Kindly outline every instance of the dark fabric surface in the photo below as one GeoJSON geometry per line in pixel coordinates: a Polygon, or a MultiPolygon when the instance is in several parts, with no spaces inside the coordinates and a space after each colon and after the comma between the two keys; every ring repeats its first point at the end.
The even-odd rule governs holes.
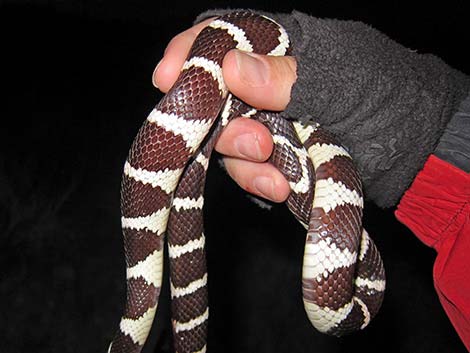
{"type": "MultiPolygon", "coordinates": [[[[118,324],[124,298],[125,274],[119,208],[119,190],[122,168],[130,144],[140,125],[161,95],[152,87],[150,79],[154,67],[171,37],[188,26],[200,12],[211,6],[226,7],[226,3],[189,4],[186,12],[176,5],[151,1],[137,4],[121,1],[50,1],[17,0],[0,2],[0,30],[2,34],[2,77],[0,185],[0,334],[0,353],[33,352],[105,352],[118,324]]],[[[211,352],[465,352],[464,348],[441,307],[434,291],[431,273],[435,253],[423,245],[387,211],[381,210],[370,204],[366,205],[366,226],[382,253],[387,271],[388,286],[383,307],[378,316],[365,331],[340,339],[323,336],[311,329],[303,309],[300,294],[300,276],[304,232],[283,205],[275,205],[270,213],[258,208],[214,165],[209,176],[206,207],[206,234],[208,246],[211,315],[209,344],[211,352]]],[[[407,5],[353,6],[319,3],[299,5],[298,10],[326,17],[351,18],[372,24],[408,46],[435,53],[458,69],[469,71],[470,58],[452,39],[462,34],[466,27],[460,12],[450,8],[427,8],[427,16],[407,5]]],[[[168,283],[164,280],[165,285],[154,328],[144,352],[171,352],[168,283]]],[[[292,11],[285,3],[259,3],[255,6],[273,11],[292,11]]],[[[231,6],[249,7],[241,2],[231,6]]]]}
{"type": "Polygon", "coordinates": [[[442,159],[447,161],[470,174],[470,95],[461,104],[451,120],[446,127],[443,135],[440,140],[435,152],[436,155],[442,159]]]}

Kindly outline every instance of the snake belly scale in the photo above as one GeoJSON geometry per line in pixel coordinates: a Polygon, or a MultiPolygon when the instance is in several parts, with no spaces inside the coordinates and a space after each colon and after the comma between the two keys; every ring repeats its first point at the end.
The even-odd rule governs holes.
{"type": "Polygon", "coordinates": [[[287,204],[291,212],[307,230],[302,275],[303,301],[308,318],[319,331],[339,336],[365,327],[380,308],[385,287],[385,275],[381,258],[374,244],[362,226],[363,198],[360,179],[349,154],[335,139],[317,124],[305,124],[290,121],[275,113],[258,111],[238,100],[229,93],[223,80],[221,66],[224,55],[233,48],[268,55],[290,55],[289,39],[284,29],[272,19],[249,12],[234,12],[215,19],[197,37],[175,84],[150,113],[137,134],[125,163],[121,189],[121,219],[125,248],[127,287],[126,306],[116,334],[107,352],[115,353],[139,353],[147,338],[155,316],[162,282],[164,240],[167,236],[169,260],[173,334],[176,353],[205,352],[209,314],[205,254],[205,239],[202,218],[204,182],[211,152],[221,131],[233,117],[242,116],[260,121],[269,128],[273,136],[274,150],[270,160],[284,174],[292,189],[287,204]]]}

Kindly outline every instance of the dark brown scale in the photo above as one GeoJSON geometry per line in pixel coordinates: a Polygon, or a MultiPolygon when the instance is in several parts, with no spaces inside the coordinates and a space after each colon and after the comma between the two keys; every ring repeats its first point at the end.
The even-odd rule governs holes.
{"type": "MultiPolygon", "coordinates": [[[[310,212],[314,194],[315,175],[312,164],[308,162],[307,169],[307,174],[303,176],[308,178],[310,182],[309,192],[305,193],[291,193],[286,202],[290,210],[298,220],[304,224],[308,224],[310,216],[310,212]]],[[[277,167],[289,182],[298,182],[303,174],[301,166],[297,156],[292,149],[287,149],[282,146],[275,144],[272,154],[270,158],[270,162],[277,167]]],[[[304,149],[291,122],[274,113],[261,113],[256,116],[256,120],[264,124],[270,131],[272,135],[278,135],[285,136],[295,148],[304,149]]]]}
{"type": "Polygon", "coordinates": [[[339,181],[349,189],[357,192],[362,197],[362,187],[359,176],[354,166],[352,159],[348,157],[344,156],[336,156],[331,160],[323,164],[316,172],[316,176],[318,180],[330,178],[335,182],[339,182],[339,181]]]}
{"type": "Polygon", "coordinates": [[[121,208],[122,216],[127,217],[133,217],[146,216],[155,212],[155,205],[164,204],[169,204],[170,200],[170,195],[169,195],[158,187],[154,188],[151,184],[144,184],[127,177],[123,177],[123,181],[121,186],[124,194],[129,195],[126,199],[122,199],[121,208]]]}
{"type": "Polygon", "coordinates": [[[150,254],[157,250],[163,249],[163,243],[161,238],[157,236],[152,231],[144,230],[126,229],[125,231],[126,235],[124,240],[126,249],[129,249],[126,255],[126,261],[127,267],[133,267],[139,262],[143,260],[150,254]]]}
{"type": "Polygon", "coordinates": [[[195,240],[200,238],[203,232],[203,226],[202,222],[197,217],[201,214],[200,210],[179,210],[181,211],[172,210],[170,216],[169,225],[171,225],[172,236],[169,240],[169,245],[183,245],[187,243],[191,240],[195,240]]]}
{"type": "Polygon", "coordinates": [[[361,225],[357,221],[358,217],[360,217],[362,213],[360,207],[346,206],[337,206],[333,212],[333,210],[326,214],[322,208],[313,208],[311,212],[311,217],[309,226],[309,230],[307,238],[308,242],[316,243],[323,239],[327,235],[334,246],[341,250],[347,249],[351,252],[358,250],[360,240],[359,237],[349,236],[349,234],[361,234],[362,230],[361,225]],[[331,214],[335,215],[332,217],[329,215],[331,214]]]}
{"type": "Polygon", "coordinates": [[[174,113],[179,116],[183,116],[189,120],[205,120],[210,119],[212,122],[223,104],[223,100],[220,94],[218,84],[214,79],[212,75],[200,67],[190,67],[186,72],[182,79],[177,82],[177,88],[180,91],[168,98],[167,105],[161,105],[160,110],[165,113],[174,113]],[[194,91],[205,92],[202,94],[195,95],[194,91]]]}
{"type": "Polygon", "coordinates": [[[207,286],[199,289],[190,295],[172,298],[172,314],[173,320],[180,322],[187,322],[202,315],[206,310],[208,306],[207,293],[207,286]]]}
{"type": "Polygon", "coordinates": [[[226,17],[225,21],[235,24],[238,27],[243,28],[247,38],[253,38],[255,39],[262,38],[262,40],[252,40],[250,41],[253,47],[253,52],[258,53],[268,53],[272,50],[277,47],[279,43],[278,38],[280,32],[277,24],[262,17],[249,13],[245,13],[240,16],[238,15],[230,15],[226,17]],[[276,35],[266,35],[274,33],[276,35]]]}
{"type": "Polygon", "coordinates": [[[185,287],[189,284],[195,280],[202,278],[206,272],[205,268],[203,267],[200,259],[204,259],[204,253],[202,249],[197,249],[189,253],[184,254],[177,258],[171,259],[172,265],[170,266],[174,266],[174,270],[172,273],[171,281],[175,286],[180,287],[185,287]]]}
{"type": "Polygon", "coordinates": [[[222,63],[225,53],[234,48],[234,42],[232,36],[225,31],[208,27],[205,29],[200,38],[198,38],[200,45],[198,46],[193,46],[189,55],[191,57],[200,57],[205,58],[212,61],[216,63],[221,67],[222,63]]]}
{"type": "MultiPolygon", "coordinates": [[[[128,160],[132,167],[136,168],[141,168],[150,171],[155,171],[164,170],[168,168],[174,169],[181,168],[186,164],[188,158],[189,150],[186,146],[186,143],[180,135],[176,135],[155,124],[151,124],[146,121],[140,130],[131,148],[128,160]],[[153,142],[155,136],[159,136],[157,143],[153,142]],[[171,151],[180,151],[180,153],[171,153],[171,151]],[[162,151],[170,151],[170,153],[162,153],[162,151]]],[[[127,190],[122,190],[123,195],[127,196],[127,190]]],[[[130,190],[131,195],[138,191],[130,190]]]]}
{"type": "Polygon", "coordinates": [[[129,292],[131,296],[134,300],[127,303],[126,316],[127,318],[136,319],[140,317],[147,311],[149,307],[152,307],[156,305],[156,301],[155,294],[158,295],[160,291],[160,289],[153,286],[147,284],[143,278],[130,278],[127,282],[129,292]]]}
{"type": "MultiPolygon", "coordinates": [[[[177,197],[181,198],[185,198],[198,199],[201,195],[201,191],[199,188],[195,188],[185,183],[182,184],[180,183],[181,186],[178,186],[178,193],[177,197]]],[[[192,170],[190,171],[186,170],[186,174],[191,174],[191,180],[196,180],[195,184],[202,183],[205,179],[204,174],[206,173],[202,166],[198,162],[190,164],[192,166],[187,168],[192,170]]]]}
{"type": "Polygon", "coordinates": [[[230,109],[230,114],[234,116],[241,116],[247,118],[251,118],[247,116],[253,109],[252,107],[246,104],[239,100],[234,97],[232,100],[232,103],[230,109]]]}
{"type": "Polygon", "coordinates": [[[308,139],[304,142],[304,144],[307,148],[313,145],[318,143],[321,144],[330,144],[338,146],[341,146],[333,135],[324,129],[318,126],[315,133],[311,134],[308,139]]]}
{"type": "Polygon", "coordinates": [[[346,304],[351,301],[351,294],[353,291],[353,284],[351,280],[355,272],[355,266],[353,266],[340,268],[329,274],[327,278],[323,277],[319,280],[310,280],[312,281],[303,280],[302,283],[303,297],[310,302],[314,303],[321,307],[328,307],[331,309],[336,310],[342,307],[346,304]]]}

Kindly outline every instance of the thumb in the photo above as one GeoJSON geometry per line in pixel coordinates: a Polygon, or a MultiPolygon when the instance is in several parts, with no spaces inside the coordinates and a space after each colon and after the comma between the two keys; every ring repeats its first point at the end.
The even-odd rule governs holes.
{"type": "Polygon", "coordinates": [[[257,108],[262,109],[278,111],[284,110],[289,102],[292,87],[296,80],[296,61],[294,57],[289,56],[281,57],[261,55],[243,52],[238,50],[231,50],[225,57],[223,63],[223,73],[224,79],[229,89],[232,93],[243,101],[257,108]]]}

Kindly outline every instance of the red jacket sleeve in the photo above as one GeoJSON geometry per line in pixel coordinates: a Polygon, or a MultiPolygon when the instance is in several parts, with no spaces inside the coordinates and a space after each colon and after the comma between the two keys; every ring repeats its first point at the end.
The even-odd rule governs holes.
{"type": "Polygon", "coordinates": [[[437,255],[433,271],[434,284],[441,303],[467,349],[470,350],[470,175],[433,155],[431,155],[424,166],[402,198],[395,213],[398,220],[407,226],[426,245],[432,247],[437,251],[437,255]]]}

